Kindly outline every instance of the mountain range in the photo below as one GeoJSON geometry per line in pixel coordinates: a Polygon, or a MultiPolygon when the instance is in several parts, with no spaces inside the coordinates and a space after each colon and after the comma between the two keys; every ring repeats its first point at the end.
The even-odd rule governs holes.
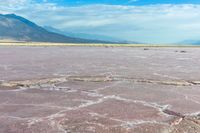
{"type": "MultiPolygon", "coordinates": [[[[75,33],[68,31],[64,31],[57,29],[53,27],[47,26],[42,27],[27,19],[17,15],[13,14],[0,14],[0,41],[3,40],[13,40],[17,41],[34,42],[44,42],[65,43],[115,43],[132,44],[130,43],[138,44],[138,42],[128,41],[112,37],[101,35],[92,34],[80,33],[75,33]]],[[[198,45],[200,44],[200,40],[196,39],[198,40],[186,40],[173,44],[176,45],[180,45],[184,44],[189,45],[198,45]]]]}
{"type": "Polygon", "coordinates": [[[97,40],[93,38],[92,39],[86,38],[79,38],[79,36],[69,36],[63,35],[60,31],[60,33],[50,30],[48,30],[20,16],[18,16],[14,14],[4,14],[6,15],[0,14],[0,39],[9,39],[19,41],[39,42],[47,42],[66,43],[117,43],[113,41],[103,40],[97,40]]]}
{"type": "Polygon", "coordinates": [[[81,33],[71,32],[57,29],[53,27],[49,26],[45,26],[42,28],[44,28],[49,31],[52,32],[60,34],[67,36],[73,37],[76,38],[80,38],[94,40],[101,40],[110,42],[121,43],[136,43],[138,42],[134,42],[121,39],[113,37],[102,35],[95,34],[81,33]]]}
{"type": "Polygon", "coordinates": [[[200,40],[196,39],[197,40],[185,40],[177,43],[177,44],[186,45],[200,45],[200,40]]]}

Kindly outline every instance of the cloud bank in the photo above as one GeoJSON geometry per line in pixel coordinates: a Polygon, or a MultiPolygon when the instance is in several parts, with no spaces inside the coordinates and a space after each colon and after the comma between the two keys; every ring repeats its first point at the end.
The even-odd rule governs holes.
{"type": "Polygon", "coordinates": [[[99,4],[101,5],[96,5],[62,6],[55,3],[51,3],[47,1],[38,2],[31,0],[6,0],[4,1],[0,1],[0,13],[14,13],[20,15],[29,19],[43,26],[52,26],[65,31],[74,32],[106,35],[116,37],[127,40],[149,43],[172,43],[190,39],[190,40],[194,40],[200,38],[200,5],[186,4],[173,5],[173,4],[148,5],[140,6],[107,5],[99,4]]]}

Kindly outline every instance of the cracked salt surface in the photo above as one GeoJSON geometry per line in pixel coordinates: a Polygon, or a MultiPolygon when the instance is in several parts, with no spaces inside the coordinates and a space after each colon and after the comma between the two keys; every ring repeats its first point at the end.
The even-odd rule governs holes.
{"type": "Polygon", "coordinates": [[[187,54],[173,52],[178,50],[178,48],[150,48],[144,52],[144,49],[138,48],[101,48],[93,47],[89,48],[81,47],[67,47],[61,49],[57,47],[53,48],[55,49],[38,47],[36,50],[32,47],[0,47],[0,54],[1,61],[0,70],[0,132],[12,132],[19,133],[23,132],[44,133],[55,133],[82,132],[127,133],[131,132],[140,133],[179,133],[184,131],[192,133],[200,132],[199,126],[200,102],[199,98],[200,78],[199,68],[193,66],[200,66],[200,60],[196,57],[200,57],[200,49],[196,48],[189,49],[183,48],[182,50],[187,52],[187,54]],[[11,54],[14,50],[16,55],[11,54]]]}

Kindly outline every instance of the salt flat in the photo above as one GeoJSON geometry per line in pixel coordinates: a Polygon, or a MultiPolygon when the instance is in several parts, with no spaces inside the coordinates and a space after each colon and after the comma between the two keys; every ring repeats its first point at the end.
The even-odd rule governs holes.
{"type": "Polygon", "coordinates": [[[35,46],[0,46],[0,132],[5,133],[89,133],[162,133],[181,133],[183,132],[194,133],[200,132],[200,53],[200,48],[160,47],[151,47],[147,48],[141,47],[87,47],[80,46],[72,47],[57,46],[51,47],[35,46]]]}

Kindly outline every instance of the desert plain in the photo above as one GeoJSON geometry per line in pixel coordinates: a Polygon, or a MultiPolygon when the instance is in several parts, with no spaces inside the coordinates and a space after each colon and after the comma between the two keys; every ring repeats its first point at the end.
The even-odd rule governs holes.
{"type": "Polygon", "coordinates": [[[141,47],[83,46],[11,46],[7,45],[0,46],[0,133],[200,133],[200,48],[196,47],[141,47]]]}

